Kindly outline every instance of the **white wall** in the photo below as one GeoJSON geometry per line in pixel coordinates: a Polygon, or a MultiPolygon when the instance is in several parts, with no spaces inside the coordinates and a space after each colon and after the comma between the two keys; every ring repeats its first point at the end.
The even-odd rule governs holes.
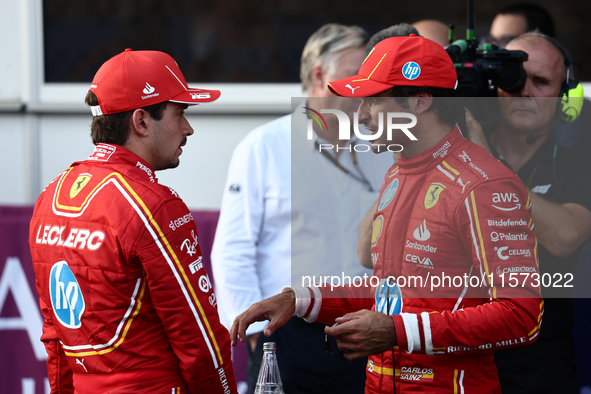
{"type": "MultiPolygon", "coordinates": [[[[33,203],[41,190],[56,176],[73,162],[83,160],[92,152],[93,147],[90,136],[91,115],[41,115],[37,117],[38,129],[38,141],[32,141],[32,146],[40,145],[38,155],[29,163],[29,158],[36,154],[30,151],[27,134],[25,130],[26,118],[31,115],[0,114],[0,205],[28,205],[33,203]],[[39,177],[31,177],[35,170],[32,166],[38,166],[39,177]]],[[[202,115],[195,110],[188,112],[188,120],[196,132],[189,138],[181,158],[181,165],[176,169],[157,172],[159,182],[175,189],[191,209],[219,209],[228,166],[233,149],[250,130],[277,117],[276,115],[202,115]]]]}
{"type": "MultiPolygon", "coordinates": [[[[159,182],[175,189],[191,209],[219,209],[228,166],[233,149],[244,136],[252,129],[275,118],[273,115],[200,115],[197,110],[188,111],[188,119],[195,132],[188,140],[187,145],[183,149],[180,166],[175,169],[156,172],[159,182]]],[[[91,115],[44,115],[40,117],[40,166],[41,172],[39,190],[43,189],[52,179],[73,162],[83,160],[92,152],[93,146],[89,135],[91,115]]],[[[13,194],[13,201],[8,200],[4,193],[0,192],[0,204],[13,203],[21,203],[22,195],[13,194]]],[[[3,155],[0,159],[0,168],[6,168],[3,155]]],[[[1,132],[0,137],[4,143],[1,132]]],[[[16,174],[13,178],[20,177],[16,174]]]]}

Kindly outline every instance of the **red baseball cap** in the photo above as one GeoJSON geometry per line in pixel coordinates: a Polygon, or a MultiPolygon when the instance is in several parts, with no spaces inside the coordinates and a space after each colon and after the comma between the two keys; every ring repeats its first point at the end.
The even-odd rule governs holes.
{"type": "Polygon", "coordinates": [[[220,97],[220,91],[189,88],[183,75],[173,58],[164,52],[154,51],[133,51],[127,48],[125,51],[113,57],[104,63],[97,72],[92,82],[90,89],[98,98],[99,105],[90,107],[94,116],[105,115],[127,111],[167,101],[192,105],[214,101],[220,97]]]}
{"type": "Polygon", "coordinates": [[[412,34],[410,36],[394,37],[383,40],[376,44],[364,61],[357,75],[328,83],[329,89],[338,96],[353,97],[366,97],[371,96],[396,86],[418,86],[455,89],[457,85],[457,75],[453,62],[442,46],[431,40],[412,34]]]}

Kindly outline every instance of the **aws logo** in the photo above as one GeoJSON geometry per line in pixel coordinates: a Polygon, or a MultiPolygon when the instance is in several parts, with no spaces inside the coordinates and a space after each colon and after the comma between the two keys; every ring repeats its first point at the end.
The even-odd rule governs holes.
{"type": "Polygon", "coordinates": [[[503,203],[516,203],[516,205],[511,207],[501,207],[493,204],[492,206],[498,210],[507,211],[512,211],[520,208],[521,206],[520,201],[516,194],[517,193],[492,193],[492,202],[496,204],[503,203]]]}

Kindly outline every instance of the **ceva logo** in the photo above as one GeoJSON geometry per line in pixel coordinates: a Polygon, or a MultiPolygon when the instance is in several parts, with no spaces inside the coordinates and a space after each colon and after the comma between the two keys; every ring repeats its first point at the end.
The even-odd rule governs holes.
{"type": "Polygon", "coordinates": [[[81,327],[81,317],[85,309],[85,301],[79,285],[73,273],[65,261],[59,261],[52,266],[49,279],[51,304],[55,315],[60,323],[64,326],[71,329],[76,329],[81,327]]]}

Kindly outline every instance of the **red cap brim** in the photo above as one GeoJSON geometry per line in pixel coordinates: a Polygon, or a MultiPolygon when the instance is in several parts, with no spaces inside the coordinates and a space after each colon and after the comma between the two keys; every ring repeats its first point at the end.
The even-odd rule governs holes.
{"type": "Polygon", "coordinates": [[[336,95],[346,97],[368,97],[392,88],[392,85],[380,82],[372,81],[361,75],[356,75],[328,83],[328,88],[336,95]]]}
{"type": "Polygon", "coordinates": [[[169,101],[178,103],[182,103],[190,105],[194,105],[202,103],[206,103],[211,102],[217,100],[220,96],[221,92],[218,90],[210,90],[190,88],[184,92],[168,100],[169,101]]]}

